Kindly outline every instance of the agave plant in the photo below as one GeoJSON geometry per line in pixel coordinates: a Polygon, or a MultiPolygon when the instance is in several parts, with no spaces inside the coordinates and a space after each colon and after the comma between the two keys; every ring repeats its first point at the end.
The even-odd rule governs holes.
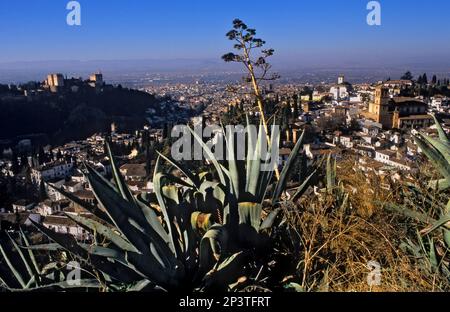
{"type": "MultiPolygon", "coordinates": [[[[223,165],[216,159],[210,149],[196,133],[191,130],[193,137],[202,147],[214,168],[218,181],[210,180],[209,174],[203,173],[196,176],[184,168],[181,164],[162,155],[159,155],[182,172],[185,176],[190,188],[185,194],[186,201],[192,210],[191,219],[192,228],[202,235],[200,243],[200,259],[205,258],[205,263],[209,262],[209,267],[221,262],[222,259],[243,251],[262,250],[268,247],[269,237],[265,231],[272,227],[280,209],[276,207],[281,200],[282,194],[285,190],[289,172],[302,146],[304,136],[298,141],[281,173],[280,178],[274,186],[269,200],[269,190],[272,185],[272,180],[274,169],[262,171],[263,165],[268,166],[270,161],[262,159],[261,150],[266,134],[264,128],[261,124],[256,142],[251,142],[252,136],[248,135],[246,161],[235,160],[234,153],[236,149],[234,137],[230,135],[226,137],[226,148],[229,158],[223,165]],[[263,202],[271,203],[271,209],[263,221],[263,202]],[[212,262],[211,254],[215,258],[212,262]]],[[[298,189],[294,197],[297,198],[301,196],[311,183],[313,175],[310,175],[298,189]]],[[[273,131],[269,142],[277,142],[273,145],[278,146],[279,139],[273,131]]],[[[159,172],[154,178],[155,188],[160,185],[159,172]]],[[[208,282],[209,275],[205,278],[208,282]]],[[[269,145],[269,155],[271,150],[269,145]]]]}
{"type": "MultiPolygon", "coordinates": [[[[416,143],[442,176],[445,178],[441,180],[430,182],[430,186],[434,187],[440,191],[446,190],[450,188],[450,141],[447,136],[447,135],[435,116],[433,116],[438,132],[438,138],[433,138],[421,133],[418,134],[415,138],[416,143]]],[[[447,206],[443,209],[439,220],[432,222],[434,224],[424,231],[428,233],[443,227],[443,232],[446,243],[450,246],[450,232],[448,229],[448,222],[450,222],[450,201],[449,199],[447,206]]]]}
{"type": "MultiPolygon", "coordinates": [[[[176,187],[174,183],[188,187],[188,183],[170,174],[159,173],[160,159],[158,159],[153,180],[155,185],[156,205],[146,197],[134,197],[120,173],[108,144],[107,149],[111,163],[114,183],[110,182],[88,165],[86,165],[86,176],[99,204],[95,206],[82,201],[61,189],[56,189],[63,195],[91,212],[97,218],[89,218],[67,212],[67,216],[80,225],[92,231],[93,235],[101,237],[88,246],[79,243],[70,235],[56,233],[39,224],[33,223],[38,229],[65,250],[71,253],[103,274],[103,283],[111,290],[124,290],[161,289],[169,291],[192,290],[211,269],[210,263],[218,264],[201,248],[198,252],[198,243],[190,222],[190,210],[182,196],[181,188],[176,187]],[[203,254],[200,259],[198,253],[203,254]]],[[[225,262],[231,265],[243,258],[238,253],[220,263],[225,262]]],[[[216,271],[219,278],[221,270],[216,271]]],[[[199,178],[192,176],[195,181],[199,178]]]]}
{"type": "MultiPolygon", "coordinates": [[[[262,159],[261,148],[266,134],[263,126],[261,124],[256,142],[252,142],[252,137],[248,134],[246,161],[235,160],[235,144],[234,137],[229,134],[226,138],[226,149],[229,156],[225,167],[217,161],[208,146],[192,131],[194,137],[206,152],[212,161],[220,181],[209,185],[213,194],[221,194],[215,199],[218,199],[219,218],[214,218],[214,212],[197,211],[192,214],[192,224],[199,224],[198,219],[208,220],[210,224],[206,225],[207,234],[203,241],[209,237],[222,235],[227,238],[227,242],[221,245],[228,245],[228,249],[239,248],[243,245],[247,247],[263,247],[266,236],[262,232],[270,228],[280,211],[277,206],[283,199],[283,193],[286,189],[290,171],[302,147],[304,135],[298,141],[292,151],[281,173],[278,181],[272,185],[274,169],[268,170],[262,170],[263,166],[268,167],[270,161],[262,159]],[[270,204],[271,208],[267,217],[263,222],[262,218],[263,206],[265,202],[270,204]]],[[[312,173],[297,190],[292,199],[300,197],[312,182],[312,173]]],[[[272,146],[278,146],[279,138],[273,130],[269,142],[277,142],[272,146]]],[[[213,249],[217,254],[217,245],[213,249]]],[[[271,146],[269,146],[269,155],[271,152],[271,146]]]]}
{"type": "Polygon", "coordinates": [[[439,172],[444,178],[438,181],[432,181],[429,186],[436,187],[442,191],[450,188],[450,141],[442,127],[438,121],[435,116],[433,116],[437,129],[439,137],[438,138],[434,138],[424,134],[420,133],[414,138],[416,143],[427,157],[432,163],[439,172]]]}
{"type": "MultiPolygon", "coordinates": [[[[417,209],[412,209],[391,204],[388,208],[397,212],[426,224],[425,228],[419,232],[419,243],[418,245],[408,241],[403,245],[412,250],[414,255],[424,255],[429,267],[435,271],[441,271],[446,277],[450,277],[450,273],[447,260],[445,260],[446,252],[440,254],[437,241],[430,236],[435,231],[441,229],[443,238],[442,244],[446,249],[450,248],[450,201],[446,204],[441,202],[436,198],[426,194],[417,187],[409,184],[408,189],[409,191],[408,196],[412,197],[411,204],[416,206],[415,198],[422,200],[429,206],[438,208],[439,214],[436,218],[432,215],[419,212],[417,209]],[[422,236],[426,236],[428,239],[425,244],[422,236]]],[[[438,191],[448,190],[450,187],[450,140],[435,116],[433,116],[438,132],[438,138],[433,138],[420,132],[414,139],[416,143],[438,171],[445,179],[430,182],[429,187],[438,191]]]]}
{"type": "MultiPolygon", "coordinates": [[[[92,213],[93,217],[68,213],[67,216],[81,226],[91,231],[94,239],[91,245],[82,244],[70,235],[53,232],[40,224],[33,223],[39,230],[55,243],[39,247],[45,249],[63,249],[81,260],[88,266],[102,274],[100,282],[110,290],[127,290],[160,289],[168,291],[221,289],[225,290],[242,275],[249,257],[254,251],[267,248],[269,239],[266,231],[271,227],[280,211],[276,206],[282,200],[291,167],[302,146],[303,135],[294,148],[272,192],[270,201],[272,208],[264,219],[263,203],[269,199],[268,191],[272,183],[273,170],[260,170],[266,161],[261,159],[260,151],[265,133],[261,125],[255,149],[248,148],[248,155],[255,154],[244,161],[236,160],[232,157],[226,163],[219,163],[209,148],[197,134],[191,130],[193,135],[208,156],[218,179],[214,180],[211,173],[193,173],[180,163],[160,154],[157,160],[153,177],[154,193],[147,196],[133,196],[119,170],[108,144],[107,151],[112,166],[113,182],[109,181],[87,164],[85,174],[97,200],[97,206],[87,203],[60,189],[55,189],[69,199],[92,213]],[[165,161],[184,174],[184,179],[161,171],[161,161],[165,161]]],[[[227,136],[226,141],[227,152],[231,155],[235,150],[236,144],[232,136],[227,136]]],[[[295,197],[300,197],[311,182],[312,174],[297,190],[295,197]]],[[[278,142],[279,138],[272,133],[271,142],[278,142]]]]}
{"type": "MultiPolygon", "coordinates": [[[[428,235],[424,236],[418,232],[417,235],[417,243],[408,238],[400,244],[400,248],[404,251],[408,252],[413,255],[418,264],[422,270],[429,274],[434,274],[438,273],[450,281],[450,262],[448,258],[447,252],[443,250],[442,246],[432,237],[428,235]]],[[[446,244],[445,248],[449,248],[449,244],[446,244]]]]}

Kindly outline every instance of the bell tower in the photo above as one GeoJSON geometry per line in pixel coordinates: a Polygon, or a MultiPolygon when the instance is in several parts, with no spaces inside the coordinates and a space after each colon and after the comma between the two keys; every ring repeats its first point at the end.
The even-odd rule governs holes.
{"type": "Polygon", "coordinates": [[[388,89],[380,85],[376,87],[375,94],[374,103],[370,103],[369,107],[369,111],[374,117],[375,115],[376,122],[381,123],[383,127],[388,129],[392,128],[393,118],[392,114],[389,111],[389,103],[390,99],[388,89]]]}

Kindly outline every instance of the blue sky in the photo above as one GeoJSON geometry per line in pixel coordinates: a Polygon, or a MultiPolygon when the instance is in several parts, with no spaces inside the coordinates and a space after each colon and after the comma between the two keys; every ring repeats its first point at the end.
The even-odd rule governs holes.
{"type": "Polygon", "coordinates": [[[0,62],[55,60],[100,60],[196,58],[218,58],[232,46],[224,36],[234,18],[238,17],[254,28],[276,51],[278,58],[287,62],[301,60],[306,64],[323,63],[332,65],[347,62],[363,64],[389,59],[393,62],[408,60],[420,61],[428,58],[449,64],[450,52],[450,1],[446,0],[381,0],[382,12],[382,25],[370,27],[366,22],[368,0],[284,0],[275,1],[261,0],[257,1],[173,0],[79,0],[82,8],[82,26],[73,28],[66,24],[67,0],[9,0],[0,2],[0,62]]]}

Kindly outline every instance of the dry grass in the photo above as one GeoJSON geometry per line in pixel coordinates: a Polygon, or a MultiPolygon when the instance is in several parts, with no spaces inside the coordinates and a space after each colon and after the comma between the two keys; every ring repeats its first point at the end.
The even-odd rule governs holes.
{"type": "Polygon", "coordinates": [[[375,175],[367,175],[355,169],[353,160],[339,162],[338,176],[349,194],[349,206],[341,208],[333,196],[321,194],[304,198],[294,207],[284,206],[285,213],[288,217],[290,231],[301,247],[297,249],[286,247],[285,252],[297,262],[295,280],[305,291],[374,291],[397,292],[426,291],[450,291],[449,281],[441,273],[434,273],[424,265],[427,259],[417,259],[399,246],[408,238],[415,240],[417,229],[422,229],[416,222],[397,215],[384,209],[383,203],[398,203],[403,200],[402,185],[393,183],[387,180],[383,181],[375,175]],[[377,261],[381,267],[381,285],[370,287],[367,280],[371,270],[368,266],[368,261],[377,261]],[[390,186],[389,190],[380,186],[381,182],[390,186]]]}

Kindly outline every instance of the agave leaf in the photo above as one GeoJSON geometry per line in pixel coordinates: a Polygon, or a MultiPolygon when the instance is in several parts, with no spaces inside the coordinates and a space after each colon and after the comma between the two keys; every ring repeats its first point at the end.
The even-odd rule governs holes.
{"type": "Polygon", "coordinates": [[[227,156],[230,180],[230,184],[231,188],[230,189],[232,193],[237,198],[239,198],[240,188],[241,187],[240,183],[240,175],[235,154],[236,143],[235,142],[234,132],[228,130],[227,135],[226,147],[228,158],[227,156]]]}
{"type": "Polygon", "coordinates": [[[194,237],[191,229],[191,225],[190,212],[186,206],[184,202],[182,202],[182,197],[179,191],[179,189],[173,186],[165,186],[162,188],[163,198],[166,202],[165,203],[168,210],[171,224],[172,222],[176,230],[173,232],[179,234],[173,238],[180,243],[176,246],[178,254],[182,252],[189,255],[192,251],[193,245],[192,247],[194,237]]]}
{"type": "Polygon", "coordinates": [[[450,222],[450,216],[447,215],[447,216],[442,217],[442,218],[435,222],[428,228],[420,232],[424,235],[428,234],[443,226],[449,222],[450,222]]]}
{"type": "Polygon", "coordinates": [[[240,203],[238,204],[239,214],[239,223],[242,224],[246,224],[251,226],[257,231],[255,232],[259,232],[260,227],[261,223],[261,219],[262,205],[258,203],[252,203],[246,202],[248,203],[240,203]]]}
{"type": "Polygon", "coordinates": [[[20,257],[28,273],[30,278],[32,278],[35,274],[35,272],[33,272],[32,268],[28,262],[28,260],[25,256],[21,249],[16,242],[9,234],[10,233],[6,233],[10,240],[12,244],[16,250],[20,257]]]}
{"type": "Polygon", "coordinates": [[[165,174],[164,177],[165,178],[171,182],[179,185],[184,186],[188,188],[192,188],[196,189],[198,188],[194,185],[189,183],[171,174],[165,174]]]}
{"type": "Polygon", "coordinates": [[[387,204],[386,207],[389,210],[402,214],[407,217],[415,219],[427,224],[431,222],[434,223],[437,221],[427,215],[411,209],[393,204],[387,204]]]}
{"type": "Polygon", "coordinates": [[[181,164],[178,162],[170,158],[165,156],[161,153],[157,152],[160,157],[161,157],[173,166],[182,172],[188,180],[189,185],[192,187],[198,188],[200,184],[200,180],[198,176],[193,175],[190,171],[181,164]]]}
{"type": "MultiPolygon", "coordinates": [[[[173,224],[175,231],[171,232],[174,234],[174,241],[178,241],[181,237],[175,234],[180,234],[183,229],[188,229],[190,220],[189,212],[181,201],[182,199],[180,192],[178,188],[174,186],[163,186],[162,189],[163,200],[168,213],[169,219],[167,222],[173,224]]],[[[176,247],[178,249],[177,252],[180,252],[180,244],[177,244],[176,247]]]]}
{"type": "MultiPolygon", "coordinates": [[[[31,261],[37,274],[40,274],[40,269],[33,252],[32,250],[28,250],[28,253],[31,261]]],[[[30,244],[27,237],[23,231],[21,227],[19,227],[21,237],[26,247],[30,247],[30,244]]]]}
{"type": "Polygon", "coordinates": [[[165,242],[169,245],[170,243],[170,239],[168,234],[161,223],[158,216],[155,211],[144,203],[138,200],[138,204],[142,211],[147,221],[150,225],[165,242]]]}
{"type": "Polygon", "coordinates": [[[57,251],[64,250],[64,249],[60,244],[56,243],[46,243],[48,244],[43,244],[27,246],[19,246],[23,249],[29,250],[48,251],[57,251]]]}
{"type": "Polygon", "coordinates": [[[89,203],[78,198],[72,194],[68,192],[67,192],[61,188],[58,188],[51,184],[48,184],[51,188],[60,193],[60,194],[79,206],[92,213],[99,218],[111,224],[113,223],[107,214],[102,211],[97,207],[89,203]]]}
{"type": "MultiPolygon", "coordinates": [[[[267,169],[264,171],[260,180],[256,194],[257,196],[258,202],[262,203],[264,200],[268,191],[270,182],[271,182],[274,172],[275,168],[268,170],[267,169]]],[[[272,148],[274,145],[277,149],[278,148],[280,143],[280,137],[279,132],[276,136],[274,129],[275,129],[275,123],[276,119],[274,117],[274,123],[272,126],[272,132],[270,140],[271,144],[269,144],[269,146],[268,151],[271,156],[272,154],[272,148]]],[[[278,167],[278,160],[279,159],[275,160],[278,167]]],[[[263,132],[265,135],[265,130],[263,126],[263,132]]],[[[268,165],[266,161],[265,163],[267,165],[268,165]]]]}
{"type": "MultiPolygon", "coordinates": [[[[247,159],[247,180],[246,191],[255,196],[258,197],[257,191],[260,180],[261,172],[261,166],[262,144],[262,135],[265,135],[265,131],[261,123],[260,123],[259,127],[259,131],[257,139],[255,146],[251,141],[248,147],[249,151],[249,155],[252,151],[254,154],[247,159]]],[[[251,136],[249,133],[249,137],[251,136]]]]}
{"type": "Polygon", "coordinates": [[[163,287],[167,287],[179,280],[174,277],[177,272],[175,267],[170,267],[166,268],[158,264],[160,261],[148,261],[152,259],[148,255],[144,256],[134,253],[126,252],[125,255],[126,263],[127,261],[129,267],[132,268],[143,276],[148,278],[154,283],[163,287]]]}
{"type": "Polygon", "coordinates": [[[261,224],[259,231],[265,230],[271,228],[276,219],[276,218],[281,211],[281,208],[277,208],[269,213],[269,214],[264,220],[261,224]]]}
{"type": "Polygon", "coordinates": [[[88,176],[88,178],[97,199],[103,206],[112,220],[114,221],[116,227],[128,240],[137,249],[142,253],[149,253],[149,238],[157,247],[159,255],[169,267],[173,264],[173,258],[168,246],[160,236],[151,228],[141,210],[133,203],[129,203],[116,192],[108,187],[95,171],[88,176]]]}
{"type": "Polygon", "coordinates": [[[119,217],[123,219],[127,217],[132,219],[144,229],[148,230],[149,226],[141,210],[137,206],[134,200],[133,201],[129,201],[123,198],[105,178],[95,170],[89,166],[87,166],[88,171],[87,178],[95,196],[117,228],[121,229],[116,222],[119,217]]]}
{"type": "Polygon", "coordinates": [[[213,267],[219,260],[224,251],[226,250],[228,242],[228,230],[224,226],[220,225],[213,225],[209,230],[203,237],[200,242],[199,263],[199,270],[204,274],[213,268],[213,267]]]}
{"type": "Polygon", "coordinates": [[[251,132],[250,124],[248,114],[246,114],[247,134],[247,151],[246,162],[247,160],[246,167],[246,180],[245,191],[255,195],[254,193],[256,190],[256,183],[254,192],[250,192],[250,185],[251,181],[258,181],[259,174],[259,170],[253,169],[253,164],[255,161],[255,167],[261,163],[256,162],[258,160],[254,158],[257,147],[257,142],[254,142],[254,138],[251,132]],[[251,171],[255,170],[255,172],[251,171]]]}
{"type": "Polygon", "coordinates": [[[447,248],[450,248],[450,230],[446,229],[443,229],[443,236],[445,244],[447,248]]]}
{"type": "Polygon", "coordinates": [[[294,282],[290,282],[290,283],[284,285],[284,288],[289,291],[298,292],[305,292],[304,286],[303,288],[300,284],[294,282]]]}
{"type": "Polygon", "coordinates": [[[200,198],[198,203],[202,209],[203,212],[208,212],[215,213],[219,209],[223,208],[226,204],[226,192],[225,194],[224,186],[217,182],[205,181],[201,184],[198,195],[200,198]]]}
{"type": "Polygon", "coordinates": [[[127,292],[138,292],[142,291],[150,285],[152,285],[152,283],[150,280],[146,279],[139,281],[136,283],[128,287],[127,288],[127,292]]]}
{"type": "Polygon", "coordinates": [[[23,288],[27,287],[26,286],[26,284],[22,276],[16,268],[12,263],[6,252],[6,250],[3,246],[1,240],[0,243],[0,251],[2,255],[5,262],[14,276],[21,286],[23,288]]]}
{"type": "Polygon", "coordinates": [[[414,139],[416,143],[440,173],[448,180],[450,180],[450,167],[442,154],[431,145],[429,143],[418,137],[414,137],[414,139]]]}
{"type": "Polygon", "coordinates": [[[437,258],[437,255],[434,243],[434,239],[433,238],[429,238],[429,249],[430,247],[429,254],[429,259],[431,266],[434,271],[437,270],[438,266],[439,266],[439,262],[437,258]]]}
{"type": "Polygon", "coordinates": [[[156,195],[164,217],[165,222],[166,221],[170,242],[169,246],[172,251],[177,258],[177,253],[175,235],[174,230],[171,225],[170,220],[173,219],[169,216],[169,212],[162,194],[162,190],[161,179],[163,178],[163,174],[159,172],[160,162],[160,157],[158,157],[156,162],[153,180],[154,186],[154,191],[156,195]]]}
{"type": "Polygon", "coordinates": [[[226,184],[225,177],[222,170],[220,165],[209,147],[203,142],[202,138],[199,137],[197,133],[190,128],[188,128],[189,130],[192,134],[194,138],[201,146],[203,150],[206,154],[208,158],[212,163],[216,170],[219,177],[220,182],[224,185],[226,184]]]}
{"type": "Polygon", "coordinates": [[[210,271],[205,275],[204,280],[206,291],[228,291],[229,285],[235,282],[244,275],[244,267],[246,263],[248,258],[248,254],[242,251],[237,253],[236,253],[217,264],[215,268],[210,271]]]}
{"type": "Polygon", "coordinates": [[[1,276],[0,277],[0,289],[2,288],[7,289],[11,289],[7,283],[3,280],[1,276]]]}
{"type": "Polygon", "coordinates": [[[117,165],[114,157],[111,150],[110,146],[108,142],[106,142],[106,146],[108,155],[112,169],[113,177],[116,187],[124,199],[130,202],[134,202],[136,200],[135,199],[132,194],[124,180],[124,179],[121,174],[117,165]]]}
{"type": "Polygon", "coordinates": [[[434,180],[429,182],[428,187],[433,189],[437,188],[436,189],[440,191],[444,191],[450,188],[450,180],[448,179],[442,179],[438,180],[434,180]]]}
{"type": "Polygon", "coordinates": [[[292,197],[291,201],[294,202],[304,194],[308,188],[312,183],[312,179],[316,176],[317,172],[317,170],[314,170],[314,172],[304,180],[304,182],[298,188],[295,193],[292,197]]]}
{"type": "Polygon", "coordinates": [[[346,207],[348,203],[349,195],[348,193],[345,193],[344,197],[341,204],[340,209],[345,209],[345,207],[346,207]]]}
{"type": "Polygon", "coordinates": [[[450,144],[444,143],[441,141],[421,133],[420,132],[420,137],[430,145],[434,147],[441,154],[450,165],[450,144]]]}
{"type": "Polygon", "coordinates": [[[99,281],[95,279],[81,279],[79,280],[63,281],[46,285],[35,287],[37,288],[21,289],[16,289],[8,288],[9,291],[16,292],[41,292],[47,290],[51,290],[57,288],[65,290],[68,289],[72,289],[95,288],[97,289],[102,287],[99,281]]]}
{"type": "Polygon", "coordinates": [[[80,243],[79,245],[91,255],[99,256],[107,258],[113,259],[121,263],[125,263],[126,262],[125,257],[125,253],[114,249],[109,248],[96,245],[92,245],[80,243]]]}
{"type": "Polygon", "coordinates": [[[74,255],[83,260],[92,263],[97,269],[114,278],[120,280],[124,282],[130,282],[134,280],[139,277],[135,273],[125,266],[121,266],[118,264],[113,265],[111,262],[106,261],[100,257],[94,255],[90,255],[84,248],[79,245],[74,238],[70,235],[53,232],[53,231],[40,224],[30,220],[33,225],[41,232],[53,241],[61,245],[66,251],[70,252],[74,255]]]}
{"type": "Polygon", "coordinates": [[[336,184],[336,160],[334,160],[334,166],[332,166],[331,159],[331,154],[329,154],[327,158],[326,172],[327,184],[327,190],[329,194],[332,194],[334,188],[336,184]]]}
{"type": "Polygon", "coordinates": [[[450,141],[446,133],[439,122],[435,116],[436,115],[432,115],[435,122],[439,137],[440,141],[441,141],[445,144],[450,145],[450,141]]]}
{"type": "Polygon", "coordinates": [[[304,130],[300,138],[297,142],[288,158],[288,159],[280,175],[280,179],[276,185],[272,200],[272,204],[276,204],[285,188],[287,181],[289,173],[291,170],[292,165],[294,164],[297,157],[299,155],[300,149],[302,146],[305,134],[304,130]]]}
{"type": "Polygon", "coordinates": [[[130,243],[127,239],[116,233],[110,228],[92,219],[86,218],[82,216],[76,214],[70,213],[66,213],[64,214],[77,223],[91,230],[95,233],[99,234],[103,236],[109,240],[118,247],[126,251],[136,252],[139,253],[139,250],[130,243]]]}

